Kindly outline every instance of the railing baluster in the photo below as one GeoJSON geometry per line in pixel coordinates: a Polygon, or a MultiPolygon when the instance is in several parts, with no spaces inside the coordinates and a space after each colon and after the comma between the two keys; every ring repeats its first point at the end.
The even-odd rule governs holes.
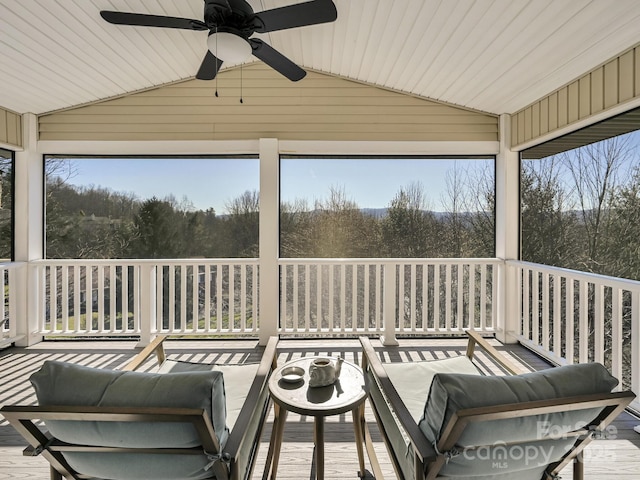
{"type": "Polygon", "coordinates": [[[476,329],[475,320],[476,294],[476,282],[475,284],[476,276],[476,264],[471,262],[468,266],[468,322],[466,327],[470,329],[476,329]]]}
{"type": "Polygon", "coordinates": [[[441,264],[434,264],[434,281],[433,294],[434,316],[434,328],[435,332],[439,332],[443,330],[440,317],[441,313],[441,297],[440,286],[441,264]]]}
{"type": "Polygon", "coordinates": [[[562,357],[561,328],[562,323],[561,318],[561,285],[562,281],[560,276],[557,274],[552,275],[553,285],[553,331],[552,342],[554,354],[558,357],[562,357]]]}
{"type": "Polygon", "coordinates": [[[378,263],[375,267],[375,271],[374,284],[375,295],[374,300],[375,300],[374,311],[375,327],[378,332],[382,331],[382,300],[383,296],[382,289],[382,274],[383,276],[382,264],[378,263]]]}
{"type": "Polygon", "coordinates": [[[579,363],[585,363],[589,361],[589,336],[588,313],[588,282],[584,281],[579,281],[579,331],[578,335],[579,347],[579,363]]]}
{"type": "Polygon", "coordinates": [[[533,290],[531,303],[532,315],[531,330],[532,328],[532,341],[536,344],[540,344],[540,315],[541,311],[540,292],[540,273],[536,270],[532,270],[532,280],[533,290]]]}
{"type": "Polygon", "coordinates": [[[199,310],[199,265],[191,265],[192,276],[191,284],[192,312],[192,331],[196,332],[200,331],[199,320],[200,313],[199,310]]]}
{"type": "Polygon", "coordinates": [[[236,330],[235,314],[236,310],[235,299],[235,266],[229,264],[228,269],[229,280],[228,285],[228,302],[229,332],[236,330]]]}
{"type": "Polygon", "coordinates": [[[604,307],[604,285],[600,284],[594,284],[594,308],[593,306],[594,316],[593,320],[594,324],[594,361],[601,363],[604,363],[604,324],[605,320],[604,307]]]}
{"type": "Polygon", "coordinates": [[[304,331],[310,331],[311,309],[311,267],[308,263],[304,265],[305,273],[304,279],[305,283],[305,290],[304,327],[304,331]]]}
{"type": "Polygon", "coordinates": [[[566,319],[565,323],[566,337],[566,351],[564,357],[570,365],[575,362],[575,332],[574,328],[575,322],[575,286],[573,278],[567,278],[565,299],[566,305],[566,319]]]}
{"type": "Polygon", "coordinates": [[[217,331],[222,331],[223,327],[223,314],[224,310],[223,297],[223,267],[220,263],[216,265],[216,328],[217,331]]]}
{"type": "Polygon", "coordinates": [[[346,265],[340,265],[338,266],[340,273],[340,285],[339,294],[335,295],[340,307],[340,320],[339,325],[340,331],[344,332],[346,328],[346,296],[347,292],[346,287],[346,265]]]}
{"type": "MultiPolygon", "coordinates": [[[[295,264],[290,266],[292,270],[291,282],[292,284],[292,295],[291,299],[292,313],[292,325],[298,326],[300,321],[299,320],[299,283],[298,279],[299,277],[299,265],[295,264]]],[[[281,308],[286,312],[287,306],[286,302],[287,298],[284,288],[281,296],[284,303],[281,308]]]]}
{"type": "Polygon", "coordinates": [[[445,291],[445,327],[446,331],[451,331],[452,325],[452,264],[445,264],[445,286],[444,284],[445,291]]]}
{"type": "Polygon", "coordinates": [[[212,332],[211,323],[211,265],[208,264],[204,266],[203,279],[204,290],[203,305],[204,331],[208,333],[212,332]]]}
{"type": "Polygon", "coordinates": [[[352,276],[351,280],[351,331],[357,331],[359,326],[358,315],[358,306],[359,278],[360,278],[359,274],[360,270],[359,265],[356,264],[351,267],[352,276]]]}
{"type": "Polygon", "coordinates": [[[259,329],[258,320],[259,322],[258,314],[259,294],[258,290],[259,280],[259,273],[257,265],[251,264],[252,277],[252,282],[251,286],[252,290],[252,307],[251,311],[252,319],[252,324],[251,333],[258,333],[259,329]]]}
{"type": "Polygon", "coordinates": [[[531,329],[532,331],[531,320],[532,315],[531,310],[531,294],[530,290],[531,286],[530,280],[532,275],[531,269],[527,268],[522,268],[523,286],[523,303],[522,312],[523,320],[522,335],[524,339],[531,340],[532,336],[531,329]]]}
{"type": "Polygon", "coordinates": [[[110,323],[114,329],[122,331],[122,328],[118,329],[117,326],[117,296],[116,265],[110,265],[109,270],[110,275],[109,278],[109,292],[110,308],[109,315],[110,323]]]}
{"type": "Polygon", "coordinates": [[[240,280],[240,284],[241,288],[240,295],[241,320],[240,331],[245,332],[247,328],[247,288],[246,284],[247,274],[247,270],[246,265],[242,264],[243,265],[239,265],[241,279],[240,280]]]}
{"type": "MultiPolygon", "coordinates": [[[[70,331],[69,324],[69,300],[70,296],[69,291],[69,281],[68,266],[63,265],[61,269],[61,300],[62,322],[62,330],[68,332],[70,331]]],[[[77,327],[75,325],[73,330],[77,331],[77,327]]]]}
{"type": "Polygon", "coordinates": [[[480,267],[480,287],[479,310],[480,319],[479,326],[479,330],[483,331],[486,327],[486,323],[487,295],[487,265],[483,263],[480,267]]]}
{"type": "Polygon", "coordinates": [[[169,325],[165,328],[165,314],[163,306],[165,297],[164,292],[164,276],[165,268],[169,267],[162,264],[156,268],[156,292],[155,290],[156,298],[156,316],[155,320],[157,323],[157,329],[162,332],[169,331],[172,329],[169,325]]]}
{"type": "Polygon", "coordinates": [[[464,293],[465,275],[466,265],[462,264],[457,264],[457,291],[456,295],[457,305],[457,312],[456,317],[457,317],[454,330],[460,331],[464,326],[464,319],[465,315],[464,308],[464,293]]]}
{"type": "Polygon", "coordinates": [[[188,318],[187,313],[187,293],[188,273],[186,265],[183,264],[178,266],[180,274],[180,312],[179,316],[180,324],[180,333],[186,333],[187,329],[188,318]]]}
{"type": "MultiPolygon", "coordinates": [[[[611,346],[611,373],[617,378],[623,378],[623,354],[622,356],[623,347],[622,343],[623,335],[623,289],[616,287],[612,287],[611,296],[611,332],[612,337],[611,346]],[[621,341],[614,341],[619,338],[621,341]]],[[[623,387],[619,384],[616,389],[620,391],[623,387]]]]}
{"type": "Polygon", "coordinates": [[[549,310],[549,298],[550,300],[549,292],[550,288],[549,275],[543,272],[541,272],[542,291],[541,310],[542,315],[541,336],[542,345],[545,350],[549,350],[550,321],[549,310]]]}

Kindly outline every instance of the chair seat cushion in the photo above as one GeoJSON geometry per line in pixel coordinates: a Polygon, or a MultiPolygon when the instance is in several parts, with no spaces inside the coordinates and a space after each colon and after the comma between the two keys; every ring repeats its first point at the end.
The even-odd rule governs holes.
{"type": "Polygon", "coordinates": [[[399,394],[414,420],[418,423],[424,413],[425,399],[428,395],[434,375],[441,373],[453,373],[473,375],[482,375],[477,368],[467,356],[463,355],[454,357],[436,360],[404,363],[385,363],[384,368],[389,378],[399,394]]]}
{"type": "Polygon", "coordinates": [[[166,360],[159,369],[159,373],[195,372],[196,371],[218,371],[223,374],[224,382],[224,387],[227,411],[226,422],[227,427],[232,430],[248,395],[252,382],[256,375],[259,365],[258,363],[242,364],[204,364],[170,360],[166,360]]]}
{"type": "MultiPolygon", "coordinates": [[[[599,363],[561,366],[527,374],[509,376],[484,376],[453,374],[439,374],[435,375],[419,426],[429,441],[437,442],[446,426],[455,413],[463,409],[506,404],[517,404],[530,401],[554,399],[599,393],[609,393],[619,382],[599,363]]],[[[530,416],[518,416],[513,418],[470,423],[456,443],[461,446],[490,445],[501,443],[535,441],[549,434],[574,430],[593,420],[599,414],[600,408],[583,410],[574,410],[530,416]]]]}
{"type": "MultiPolygon", "coordinates": [[[[41,406],[93,406],[116,407],[151,407],[203,409],[209,416],[222,447],[227,437],[225,395],[222,371],[207,371],[161,374],[99,369],[58,361],[47,361],[30,379],[36,391],[38,401],[41,406]]],[[[200,439],[194,427],[187,423],[104,422],[48,421],[47,426],[54,436],[66,442],[100,446],[164,448],[169,447],[188,448],[200,445],[200,439]]]]}

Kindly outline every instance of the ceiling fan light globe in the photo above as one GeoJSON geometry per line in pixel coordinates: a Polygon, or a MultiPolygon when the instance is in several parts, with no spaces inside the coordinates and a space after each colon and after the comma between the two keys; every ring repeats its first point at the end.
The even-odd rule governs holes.
{"type": "Polygon", "coordinates": [[[212,54],[224,62],[231,63],[240,63],[245,61],[252,55],[252,49],[250,44],[243,38],[230,32],[215,32],[210,34],[207,40],[208,48],[212,54]]]}

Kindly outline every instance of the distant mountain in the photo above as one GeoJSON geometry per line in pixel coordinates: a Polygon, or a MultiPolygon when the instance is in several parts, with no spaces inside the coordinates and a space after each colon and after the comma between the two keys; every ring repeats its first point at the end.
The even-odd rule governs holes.
{"type": "MultiPolygon", "coordinates": [[[[388,213],[388,208],[361,208],[360,210],[363,214],[371,216],[377,219],[381,219],[386,217],[388,213]]],[[[436,220],[441,220],[451,214],[449,212],[445,212],[425,211],[425,213],[429,213],[435,216],[436,220]]],[[[460,212],[459,215],[461,218],[466,219],[474,216],[475,214],[472,212],[460,212]]]]}
{"type": "Polygon", "coordinates": [[[364,214],[378,219],[383,218],[387,216],[388,209],[386,208],[363,208],[359,210],[364,214]]]}

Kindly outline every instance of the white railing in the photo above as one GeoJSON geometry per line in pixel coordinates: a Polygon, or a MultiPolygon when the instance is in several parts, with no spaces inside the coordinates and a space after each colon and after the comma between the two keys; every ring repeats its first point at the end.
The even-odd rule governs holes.
{"type": "MultiPolygon", "coordinates": [[[[31,263],[41,290],[39,334],[46,336],[139,336],[144,339],[158,333],[185,335],[257,335],[259,330],[258,299],[258,261],[254,259],[230,259],[218,260],[190,259],[186,260],[42,260],[31,263]]],[[[398,334],[453,334],[471,328],[481,332],[494,332],[496,323],[496,272],[501,262],[495,259],[288,259],[280,261],[280,320],[262,319],[279,322],[273,329],[282,334],[385,334],[389,339],[398,334]],[[393,319],[386,329],[385,318],[393,319]]]]}
{"type": "Polygon", "coordinates": [[[257,318],[257,261],[240,259],[187,259],[183,260],[45,260],[33,262],[43,294],[40,298],[41,319],[38,333],[48,336],[139,336],[146,338],[157,333],[214,335],[219,334],[254,334],[258,331],[257,318]]]}
{"type": "Polygon", "coordinates": [[[18,338],[17,332],[16,313],[16,272],[25,264],[17,263],[0,263],[0,348],[10,344],[18,338]]]}
{"type": "Polygon", "coordinates": [[[519,340],[557,363],[581,363],[594,361],[604,363],[616,378],[623,379],[619,388],[630,388],[636,393],[640,392],[640,282],[525,262],[507,261],[507,268],[516,269],[516,277],[519,283],[517,290],[521,292],[519,300],[520,323],[519,340]]]}
{"type": "Polygon", "coordinates": [[[496,275],[502,261],[494,259],[287,259],[280,261],[281,296],[279,332],[284,333],[317,334],[339,334],[384,333],[387,337],[399,334],[459,334],[468,328],[487,333],[495,331],[497,306],[496,275]],[[384,324],[387,318],[392,319],[392,323],[384,324]]]}
{"type": "Polygon", "coordinates": [[[485,334],[511,329],[519,341],[557,363],[603,362],[622,383],[620,387],[640,391],[640,282],[524,262],[490,259],[279,259],[280,293],[279,318],[259,318],[259,260],[255,259],[189,259],[185,260],[40,260],[27,263],[0,263],[1,301],[0,347],[27,333],[50,337],[86,337],[133,336],[146,343],[155,334],[223,336],[259,335],[260,325],[279,334],[336,336],[360,334],[379,334],[392,343],[397,335],[459,334],[469,328],[485,334]],[[518,300],[507,326],[499,313],[507,297],[518,300]],[[36,311],[37,326],[19,324],[21,317],[31,318],[36,311]],[[502,289],[498,278],[517,279],[502,289]]]}

